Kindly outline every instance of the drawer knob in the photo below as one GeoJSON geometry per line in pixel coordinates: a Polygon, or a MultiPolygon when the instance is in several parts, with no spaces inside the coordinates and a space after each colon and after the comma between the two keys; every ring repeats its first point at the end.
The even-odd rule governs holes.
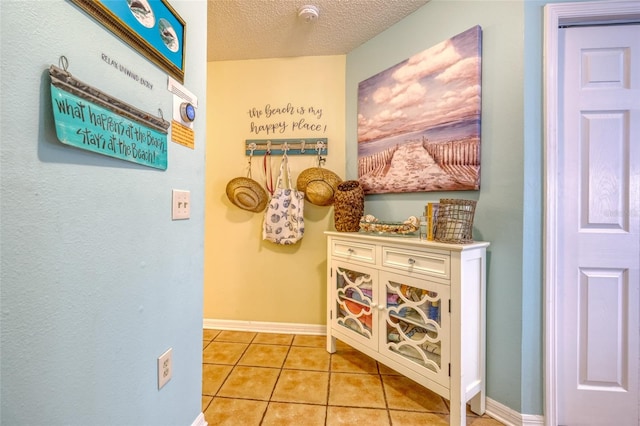
{"type": "Polygon", "coordinates": [[[410,258],[409,257],[408,262],[411,265],[415,264],[416,261],[414,260],[416,259],[410,258]]]}
{"type": "Polygon", "coordinates": [[[351,248],[348,248],[347,252],[350,254],[354,254],[355,252],[355,250],[351,248]]]}

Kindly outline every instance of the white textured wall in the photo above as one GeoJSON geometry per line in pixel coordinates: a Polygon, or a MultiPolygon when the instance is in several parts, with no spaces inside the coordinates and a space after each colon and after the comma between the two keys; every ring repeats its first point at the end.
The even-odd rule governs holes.
{"type": "MultiPolygon", "coordinates": [[[[68,1],[1,1],[1,229],[1,404],[0,423],[10,425],[189,425],[200,415],[203,233],[205,119],[196,122],[196,150],[169,143],[167,171],[160,171],[66,146],[57,141],[52,113],[48,67],[64,54],[69,60],[69,71],[77,78],[143,110],[154,113],[161,107],[166,119],[170,116],[172,97],[166,89],[166,74],[68,1]],[[191,189],[193,208],[191,221],[170,221],[171,188],[191,189]],[[168,348],[173,347],[174,377],[162,390],[157,391],[156,358],[168,348]],[[152,91],[106,64],[101,58],[104,52],[153,83],[152,91]]],[[[170,1],[187,23],[186,87],[200,98],[199,116],[204,117],[206,89],[206,1],[170,1]]]]}

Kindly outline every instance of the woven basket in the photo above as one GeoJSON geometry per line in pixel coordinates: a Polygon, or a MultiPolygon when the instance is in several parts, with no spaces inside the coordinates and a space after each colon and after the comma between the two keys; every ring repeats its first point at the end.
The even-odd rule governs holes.
{"type": "Polygon", "coordinates": [[[472,200],[446,199],[440,199],[434,238],[434,240],[439,242],[464,244],[473,242],[472,232],[475,209],[477,202],[472,200]]]}
{"type": "Polygon", "coordinates": [[[359,181],[355,180],[348,180],[337,185],[337,190],[334,199],[334,218],[336,230],[340,232],[357,232],[360,228],[360,220],[364,212],[364,191],[359,181]]]}

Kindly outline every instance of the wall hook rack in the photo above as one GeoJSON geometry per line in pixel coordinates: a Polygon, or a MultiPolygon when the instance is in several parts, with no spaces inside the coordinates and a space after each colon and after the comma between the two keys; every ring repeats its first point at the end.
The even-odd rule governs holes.
{"type": "Polygon", "coordinates": [[[275,155],[281,155],[285,153],[288,155],[328,155],[328,138],[304,138],[302,139],[247,139],[245,142],[245,151],[246,155],[264,155],[268,153],[275,155]]]}

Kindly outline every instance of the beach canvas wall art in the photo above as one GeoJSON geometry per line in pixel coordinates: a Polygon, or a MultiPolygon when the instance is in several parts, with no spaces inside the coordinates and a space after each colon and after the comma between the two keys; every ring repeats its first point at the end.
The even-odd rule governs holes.
{"type": "Polygon", "coordinates": [[[480,186],[481,71],[481,27],[475,26],[359,83],[358,90],[358,176],[366,194],[443,191],[478,190],[480,186]]]}

